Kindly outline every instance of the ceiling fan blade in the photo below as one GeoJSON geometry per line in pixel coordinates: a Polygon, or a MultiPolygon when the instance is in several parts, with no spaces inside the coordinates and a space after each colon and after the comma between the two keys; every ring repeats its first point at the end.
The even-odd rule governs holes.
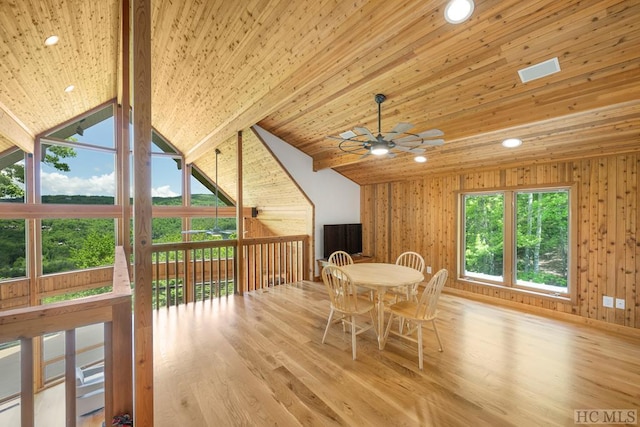
{"type": "Polygon", "coordinates": [[[390,152],[385,155],[387,159],[388,158],[395,158],[397,155],[394,153],[390,151],[390,152]]]}
{"type": "Polygon", "coordinates": [[[397,145],[393,148],[395,149],[406,152],[417,154],[421,154],[427,151],[423,148],[410,147],[406,147],[398,145],[397,145]]]}
{"type": "Polygon", "coordinates": [[[400,140],[394,141],[397,146],[422,146],[426,145],[435,146],[439,146],[444,144],[444,139],[433,139],[431,140],[419,138],[415,139],[406,140],[404,138],[401,142],[400,140]]]}
{"type": "Polygon", "coordinates": [[[443,136],[444,132],[438,129],[432,129],[420,133],[416,135],[422,138],[427,138],[439,136],[443,136]]]}
{"type": "Polygon", "coordinates": [[[363,154],[361,155],[359,159],[363,159],[367,157],[372,153],[370,152],[372,151],[368,150],[363,154]]]}
{"type": "Polygon", "coordinates": [[[425,131],[415,135],[406,136],[393,141],[396,143],[400,143],[418,140],[427,138],[431,138],[439,136],[443,136],[445,134],[441,130],[437,129],[430,129],[432,130],[425,131]]]}
{"type": "Polygon", "coordinates": [[[359,133],[362,135],[366,136],[369,141],[377,142],[376,141],[378,140],[376,138],[367,128],[363,127],[355,127],[354,129],[359,133]]]}
{"type": "Polygon", "coordinates": [[[394,139],[394,137],[395,137],[404,133],[414,127],[414,125],[410,123],[401,122],[396,125],[393,129],[384,136],[385,141],[390,141],[394,139]]]}

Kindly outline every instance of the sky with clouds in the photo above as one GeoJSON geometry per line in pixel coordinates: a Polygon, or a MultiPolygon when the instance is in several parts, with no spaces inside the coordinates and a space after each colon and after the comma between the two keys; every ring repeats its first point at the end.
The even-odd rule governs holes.
{"type": "MultiPolygon", "coordinates": [[[[115,153],[76,148],[76,157],[61,159],[69,165],[69,172],[60,171],[46,164],[42,164],[41,173],[41,189],[43,195],[70,195],[115,196],[116,183],[115,170],[115,153]]],[[[175,161],[165,157],[157,157],[152,159],[152,197],[172,197],[181,195],[181,171],[177,169],[175,161]]],[[[85,130],[82,140],[99,146],[108,147],[113,136],[112,123],[108,120],[85,130]]],[[[194,179],[192,179],[192,190],[193,194],[210,192],[194,179]]]]}

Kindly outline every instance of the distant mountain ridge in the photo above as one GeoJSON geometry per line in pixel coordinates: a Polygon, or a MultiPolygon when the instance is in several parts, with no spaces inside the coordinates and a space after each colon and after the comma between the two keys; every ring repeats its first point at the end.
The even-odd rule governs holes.
{"type": "MultiPolygon", "coordinates": [[[[97,205],[114,205],[114,197],[108,196],[95,196],[73,195],[42,195],[42,203],[49,204],[74,204],[97,205]]],[[[193,194],[191,198],[193,206],[215,206],[215,194],[193,194]]],[[[152,197],[153,204],[164,206],[182,206],[182,196],[175,196],[173,197],[152,197]]],[[[24,198],[5,198],[0,200],[1,203],[24,203],[24,198]]]]}

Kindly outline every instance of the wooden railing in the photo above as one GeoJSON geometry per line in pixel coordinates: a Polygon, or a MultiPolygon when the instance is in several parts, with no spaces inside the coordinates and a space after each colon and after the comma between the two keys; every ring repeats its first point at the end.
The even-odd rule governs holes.
{"type": "Polygon", "coordinates": [[[309,270],[308,236],[304,235],[249,239],[243,240],[243,265],[236,266],[237,240],[216,240],[212,241],[160,244],[153,245],[152,255],[153,269],[152,287],[153,291],[153,307],[157,308],[210,299],[225,297],[241,291],[249,291],[305,279],[309,270]],[[238,283],[238,268],[244,268],[244,283],[238,283]]]}
{"type": "MultiPolygon", "coordinates": [[[[34,403],[34,339],[49,333],[65,331],[65,381],[67,385],[76,385],[75,336],[75,329],[95,323],[104,323],[105,359],[105,419],[110,420],[114,415],[133,412],[132,361],[132,333],[131,288],[125,255],[122,247],[117,247],[114,268],[113,291],[109,293],[52,304],[4,311],[0,312],[0,343],[20,340],[21,374],[21,426],[30,427],[35,424],[34,403]]],[[[66,414],[66,426],[76,426],[76,386],[65,386],[66,414]]]]}
{"type": "MultiPolygon", "coordinates": [[[[0,311],[0,344],[20,340],[21,374],[21,425],[31,427],[35,424],[34,403],[34,340],[47,334],[65,331],[65,381],[67,385],[75,384],[76,352],[75,329],[92,324],[104,323],[105,381],[105,418],[108,422],[113,416],[133,412],[132,357],[132,298],[130,276],[123,248],[117,247],[113,272],[113,292],[46,305],[0,311]]],[[[250,291],[301,280],[308,279],[311,269],[309,253],[309,237],[305,235],[251,239],[244,240],[242,249],[244,262],[236,266],[237,240],[225,240],[153,245],[153,274],[154,308],[229,296],[241,290],[250,291]],[[238,275],[238,267],[243,269],[243,275],[238,275]],[[237,283],[240,276],[244,277],[243,283],[237,283]]],[[[66,426],[76,426],[76,386],[66,386],[66,426]]]]}
{"type": "Polygon", "coordinates": [[[249,291],[265,288],[281,284],[289,283],[309,278],[310,264],[308,243],[309,237],[304,235],[248,239],[243,240],[244,260],[244,265],[240,267],[245,269],[243,289],[249,291]]]}

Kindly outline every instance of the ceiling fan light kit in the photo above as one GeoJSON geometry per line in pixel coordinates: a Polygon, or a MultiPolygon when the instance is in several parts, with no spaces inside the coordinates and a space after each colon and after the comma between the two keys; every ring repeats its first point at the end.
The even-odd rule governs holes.
{"type": "Polygon", "coordinates": [[[414,125],[410,123],[401,122],[383,136],[381,129],[381,104],[386,100],[386,96],[382,94],[376,94],[374,99],[378,106],[378,132],[375,136],[367,127],[359,127],[340,133],[338,137],[330,136],[328,138],[340,140],[338,146],[343,152],[351,154],[359,154],[363,158],[371,154],[391,158],[395,157],[397,152],[405,152],[418,155],[415,161],[421,163],[426,162],[426,157],[422,156],[426,146],[435,146],[442,145],[445,141],[439,137],[444,135],[440,129],[432,129],[416,134],[408,132],[414,125]]]}
{"type": "Polygon", "coordinates": [[[383,155],[389,153],[389,149],[386,143],[384,142],[377,142],[371,145],[371,154],[378,155],[383,155]]]}

